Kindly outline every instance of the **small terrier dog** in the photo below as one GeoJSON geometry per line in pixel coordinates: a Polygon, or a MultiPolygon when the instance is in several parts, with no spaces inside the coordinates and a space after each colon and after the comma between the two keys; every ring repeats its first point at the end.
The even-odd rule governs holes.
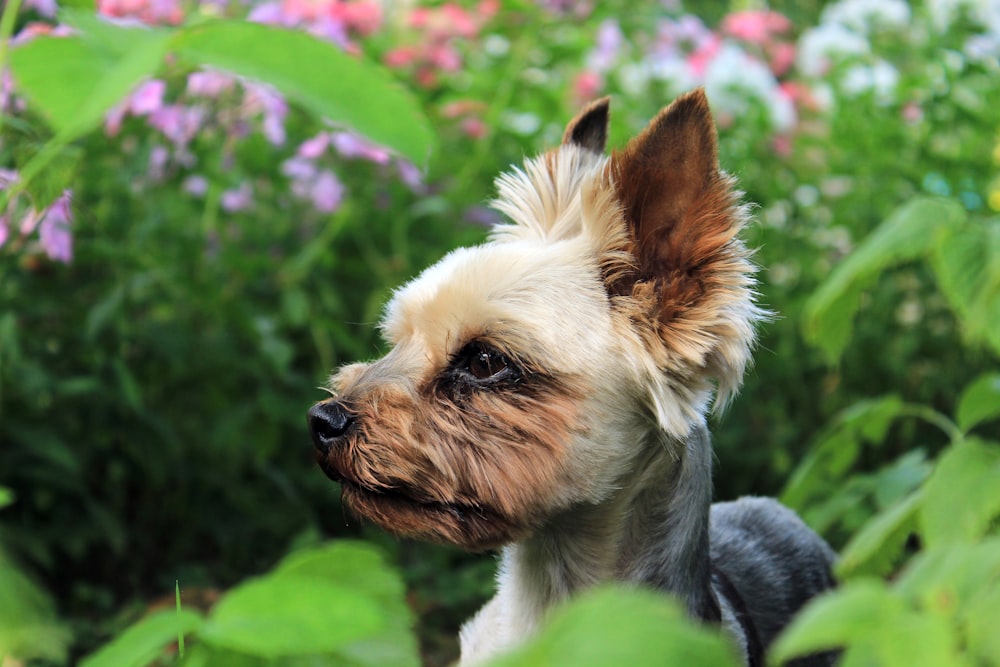
{"type": "MultiPolygon", "coordinates": [[[[533,635],[554,605],[597,583],[615,581],[662,589],[678,596],[692,617],[719,624],[731,633],[747,665],[763,666],[763,651],[806,600],[832,585],[833,550],[790,511],[771,499],[749,498],[711,505],[712,452],[705,421],[712,397],[718,410],[735,394],[751,356],[756,324],[768,315],[755,304],[755,266],[738,234],[750,216],[731,177],[719,169],[715,128],[704,93],[700,89],[676,99],[622,150],[605,155],[609,99],[594,101],[567,126],[561,146],[498,178],[497,209],[509,217],[482,246],[457,249],[393,294],[380,328],[392,351],[374,362],[344,366],[331,380],[334,397],[314,405],[308,416],[319,466],[342,487],[343,500],[357,514],[394,533],[481,550],[502,547],[496,596],[461,629],[461,665],[477,664],[533,635]]],[[[797,664],[830,665],[833,656],[820,654],[797,664]]]]}

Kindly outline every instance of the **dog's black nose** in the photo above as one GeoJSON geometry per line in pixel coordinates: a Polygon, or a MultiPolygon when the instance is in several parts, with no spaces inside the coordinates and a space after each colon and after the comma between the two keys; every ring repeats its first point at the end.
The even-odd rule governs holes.
{"type": "Polygon", "coordinates": [[[308,422],[314,444],[319,451],[326,453],[345,435],[357,418],[341,402],[331,401],[316,404],[308,411],[308,422]]]}

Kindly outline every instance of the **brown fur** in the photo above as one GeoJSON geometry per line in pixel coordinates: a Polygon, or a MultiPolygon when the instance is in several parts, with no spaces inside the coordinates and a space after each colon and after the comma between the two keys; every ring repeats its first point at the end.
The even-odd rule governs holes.
{"type": "Polygon", "coordinates": [[[526,534],[556,489],[570,482],[561,478],[568,443],[577,423],[578,392],[569,378],[553,378],[534,373],[516,392],[471,392],[464,395],[452,386],[447,369],[442,369],[412,394],[399,385],[377,386],[358,395],[349,391],[339,399],[350,404],[362,426],[344,445],[317,460],[332,478],[344,480],[344,498],[351,510],[398,534],[453,544],[472,550],[490,549],[526,534]]]}

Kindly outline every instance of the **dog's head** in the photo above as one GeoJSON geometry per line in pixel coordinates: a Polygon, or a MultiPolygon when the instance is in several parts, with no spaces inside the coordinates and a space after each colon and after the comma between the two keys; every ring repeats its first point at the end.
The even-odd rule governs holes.
{"type": "Polygon", "coordinates": [[[704,418],[714,384],[720,405],[737,389],[750,356],[754,325],[763,313],[753,303],[754,268],[737,234],[747,218],[731,179],[718,168],[715,130],[704,94],[698,90],[674,101],[622,150],[605,157],[609,101],[595,101],[567,126],[562,145],[499,178],[497,208],[510,218],[484,245],[456,250],[394,293],[381,326],[392,351],[375,362],[345,366],[331,379],[335,397],[312,407],[309,419],[320,467],[342,485],[345,502],[357,513],[393,532],[481,550],[515,540],[576,503],[600,503],[614,491],[658,429],[680,442],[704,418]]]}

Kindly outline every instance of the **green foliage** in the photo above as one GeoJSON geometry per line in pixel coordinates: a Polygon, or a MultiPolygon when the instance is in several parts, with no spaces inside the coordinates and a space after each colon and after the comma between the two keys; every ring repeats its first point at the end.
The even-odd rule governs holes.
{"type": "Polygon", "coordinates": [[[806,339],[823,349],[829,359],[834,360],[840,355],[850,338],[852,320],[859,305],[861,293],[880,275],[897,264],[926,256],[934,246],[937,239],[965,221],[967,212],[957,203],[950,200],[918,197],[907,202],[894,212],[865,239],[846,260],[838,265],[830,276],[810,298],[805,307],[804,320],[806,339]]]}
{"type": "Polygon", "coordinates": [[[628,665],[636,667],[651,667],[667,664],[681,664],[694,666],[733,667],[740,663],[734,648],[720,632],[697,625],[685,616],[679,605],[657,594],[645,591],[608,588],[589,592],[556,612],[538,637],[524,646],[488,663],[492,667],[540,667],[552,665],[572,665],[582,667],[602,667],[608,665],[628,665]]]}
{"type": "Polygon", "coordinates": [[[269,574],[248,581],[227,592],[207,616],[186,610],[164,611],[142,619],[117,636],[112,642],[82,662],[82,667],[142,667],[163,654],[166,647],[179,638],[190,638],[194,644],[184,658],[183,665],[216,664],[238,665],[305,664],[316,658],[346,665],[379,665],[404,667],[419,664],[410,627],[412,621],[403,601],[403,583],[375,550],[362,543],[339,542],[290,554],[269,574]]]}
{"type": "MultiPolygon", "coordinates": [[[[198,13],[179,26],[140,30],[94,20],[92,0],[72,0],[59,19],[78,28],[71,38],[34,37],[9,51],[16,86],[28,109],[3,116],[0,167],[20,167],[19,184],[39,207],[73,187],[75,257],[70,266],[48,261],[30,241],[0,245],[0,485],[0,543],[0,654],[56,662],[179,661],[169,644],[185,638],[184,665],[444,665],[455,659],[455,629],[491,592],[492,561],[362,531],[344,512],[335,489],[311,463],[303,413],[332,367],[378,353],[375,323],[388,291],[451,248],[482,239],[481,215],[495,173],[559,141],[564,121],[578,109],[577,78],[593,61],[602,26],[617,24],[626,37],[599,90],[614,97],[610,144],[618,147],[679,90],[660,70],[659,3],[593,2],[593,15],[555,14],[536,3],[509,3],[475,35],[432,44],[459,54],[463,67],[432,74],[414,64],[407,93],[379,65],[394,48],[424,46],[398,16],[358,43],[359,58],[297,33],[198,13]],[[97,131],[104,114],[137,79],[156,73],[171,99],[199,105],[209,119],[225,119],[241,101],[232,91],[213,101],[187,97],[185,76],[206,65],[269,81],[293,101],[282,149],[244,128],[209,122],[159,174],[149,166],[168,142],[140,118],[128,117],[114,138],[97,131]],[[436,144],[422,186],[406,187],[387,164],[344,158],[335,165],[349,193],[336,213],[320,213],[290,196],[292,182],[281,166],[305,140],[329,128],[320,117],[353,127],[421,164],[436,144]],[[213,609],[154,614],[178,579],[187,587],[229,591],[213,609]],[[319,550],[295,551],[293,545],[360,535],[385,545],[403,580],[370,551],[336,541],[319,550]],[[246,184],[256,193],[254,209],[228,211],[223,195],[246,184]],[[191,175],[204,177],[204,195],[185,195],[191,175]],[[290,550],[294,552],[262,578],[250,579],[290,550]]],[[[844,587],[807,611],[771,656],[776,661],[823,647],[846,646],[843,665],[1000,663],[997,524],[998,354],[1000,325],[999,203],[996,66],[962,54],[973,30],[968,16],[946,29],[933,26],[922,3],[911,4],[914,28],[883,28],[867,34],[870,50],[833,63],[817,82],[786,75],[790,90],[832,90],[833,104],[805,98],[795,130],[775,134],[762,100],[752,99],[735,115],[719,108],[721,164],[737,175],[757,213],[747,241],[758,248],[762,299],[781,316],[766,328],[742,397],[715,426],[717,496],[775,492],[789,479],[782,496],[840,551],[844,587]],[[845,77],[877,60],[893,64],[900,76],[893,95],[847,91],[845,77]]],[[[498,664],[618,664],[624,661],[732,664],[733,654],[715,635],[687,625],[672,605],[644,595],[602,591],[562,610],[535,642],[498,664]]],[[[821,22],[821,3],[778,3],[802,33],[821,22]]],[[[733,7],[718,2],[705,10],[711,27],[733,7]]],[[[7,13],[5,26],[22,28],[30,20],[7,13]]],[[[738,85],[729,97],[748,100],[738,85]]]]}

